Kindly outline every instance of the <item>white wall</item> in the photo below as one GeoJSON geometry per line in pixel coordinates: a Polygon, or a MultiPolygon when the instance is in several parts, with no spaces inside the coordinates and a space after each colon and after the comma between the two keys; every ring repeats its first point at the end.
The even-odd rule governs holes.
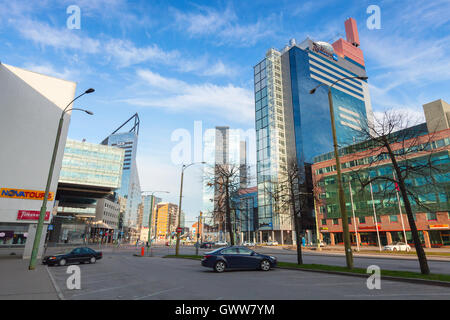
{"type": "MultiPolygon", "coordinates": [[[[0,188],[11,188],[44,191],[46,183],[59,120],[62,110],[74,98],[76,83],[47,76],[3,64],[0,64],[0,188]]],[[[32,210],[39,211],[43,200],[32,200],[5,198],[0,198],[0,223],[5,222],[30,223],[30,221],[17,221],[18,210],[32,210]]],[[[56,189],[71,115],[67,113],[61,136],[57,158],[50,191],[56,193],[56,189]]],[[[49,201],[46,210],[52,212],[53,201],[49,201]]]]}

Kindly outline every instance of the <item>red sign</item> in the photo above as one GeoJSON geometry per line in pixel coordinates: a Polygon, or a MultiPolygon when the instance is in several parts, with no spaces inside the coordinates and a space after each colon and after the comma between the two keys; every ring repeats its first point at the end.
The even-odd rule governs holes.
{"type": "Polygon", "coordinates": [[[177,230],[177,233],[181,233],[182,232],[182,228],[177,228],[176,232],[177,230]]]}
{"type": "MultiPolygon", "coordinates": [[[[19,210],[18,213],[17,220],[37,220],[39,219],[40,211],[21,210],[19,210]]],[[[50,216],[50,212],[48,211],[47,210],[45,217],[45,221],[48,221],[50,216]]]]}
{"type": "MultiPolygon", "coordinates": [[[[376,230],[375,226],[359,226],[359,229],[362,230],[372,230],[372,229],[376,230]]],[[[378,225],[378,230],[382,229],[380,228],[382,227],[378,225]]]]}
{"type": "Polygon", "coordinates": [[[449,229],[449,225],[447,224],[440,224],[438,225],[429,225],[429,228],[432,229],[449,229]]]}

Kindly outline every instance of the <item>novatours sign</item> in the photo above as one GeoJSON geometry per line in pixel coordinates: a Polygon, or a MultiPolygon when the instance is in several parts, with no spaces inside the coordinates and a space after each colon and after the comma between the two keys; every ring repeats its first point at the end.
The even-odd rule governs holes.
{"type": "MultiPolygon", "coordinates": [[[[45,192],[42,191],[30,190],[14,189],[6,188],[1,188],[0,191],[0,197],[5,198],[27,199],[32,200],[43,200],[44,198],[45,192]]],[[[48,199],[49,201],[53,200],[54,196],[54,192],[49,192],[48,199]]]]}

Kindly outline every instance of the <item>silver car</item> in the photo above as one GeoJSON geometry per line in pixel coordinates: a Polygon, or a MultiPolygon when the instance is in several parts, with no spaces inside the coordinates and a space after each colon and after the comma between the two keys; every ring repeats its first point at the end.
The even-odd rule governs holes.
{"type": "Polygon", "coordinates": [[[402,242],[394,242],[390,244],[385,246],[384,249],[386,251],[404,251],[408,252],[412,249],[411,248],[409,245],[402,242]]]}

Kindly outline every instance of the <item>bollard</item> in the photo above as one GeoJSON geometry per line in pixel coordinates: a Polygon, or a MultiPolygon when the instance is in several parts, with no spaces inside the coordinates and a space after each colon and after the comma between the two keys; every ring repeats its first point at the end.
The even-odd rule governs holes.
{"type": "Polygon", "coordinates": [[[143,258],[145,251],[145,249],[143,245],[141,248],[141,255],[143,258]]]}

